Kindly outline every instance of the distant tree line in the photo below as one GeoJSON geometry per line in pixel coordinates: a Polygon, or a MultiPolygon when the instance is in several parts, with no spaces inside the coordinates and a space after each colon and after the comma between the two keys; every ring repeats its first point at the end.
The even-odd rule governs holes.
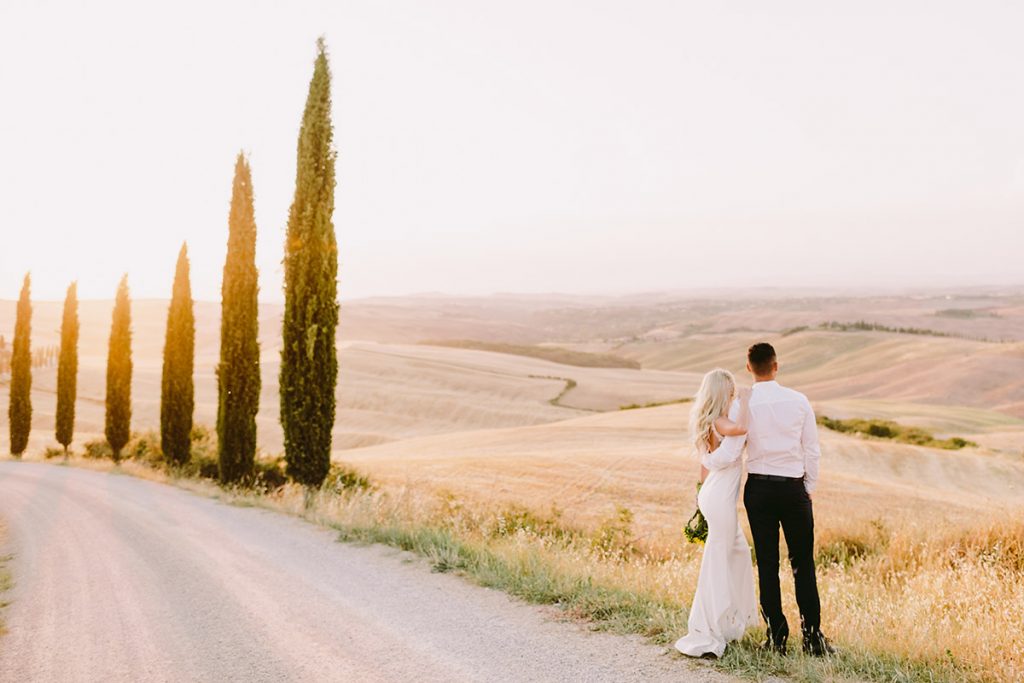
{"type": "Polygon", "coordinates": [[[828,321],[820,324],[819,328],[824,329],[842,331],[875,331],[904,334],[940,337],[951,337],[956,336],[950,333],[941,331],[922,328],[910,327],[892,327],[877,323],[861,320],[856,322],[845,323],[834,321],[828,321]]]}
{"type": "MultiPolygon", "coordinates": [[[[55,366],[57,362],[57,358],[59,351],[59,345],[50,345],[32,350],[30,364],[33,369],[41,369],[55,366]]],[[[0,376],[5,376],[11,373],[11,360],[13,355],[13,351],[3,335],[0,335],[0,376]]]]}
{"type": "MultiPolygon", "coordinates": [[[[298,140],[295,187],[284,248],[285,302],[280,374],[280,419],[284,431],[286,474],[309,490],[321,486],[329,471],[337,376],[336,331],[338,320],[337,287],[338,254],[333,221],[336,158],[331,117],[330,71],[324,41],[320,38],[298,140]]],[[[228,249],[223,271],[220,357],[216,369],[218,392],[217,427],[218,477],[223,484],[247,484],[252,481],[256,449],[256,423],[261,385],[257,311],[258,273],[255,262],[256,227],[251,169],[243,152],[236,157],[228,224],[228,249]]],[[[26,273],[18,300],[13,343],[0,336],[0,373],[10,373],[9,421],[11,453],[19,458],[27,448],[31,426],[31,369],[57,365],[57,411],[54,434],[66,457],[73,440],[78,361],[79,318],[76,283],[68,287],[62,319],[60,345],[31,350],[31,277],[26,273]]],[[[160,448],[164,462],[180,468],[190,461],[193,440],[195,325],[187,245],[182,245],[178,254],[166,327],[160,395],[160,448]]],[[[106,370],[105,437],[110,456],[117,463],[131,437],[132,361],[131,304],[127,273],[118,284],[111,321],[106,370]]]]}
{"type": "MultiPolygon", "coordinates": [[[[852,331],[871,331],[910,335],[929,336],[947,338],[956,338],[989,343],[1004,343],[1006,340],[998,340],[985,337],[972,336],[956,333],[924,328],[895,326],[889,326],[878,323],[860,320],[853,322],[846,322],[828,321],[820,323],[815,329],[847,332],[852,331]]],[[[806,325],[784,329],[779,335],[786,337],[812,329],[806,325]]]]}

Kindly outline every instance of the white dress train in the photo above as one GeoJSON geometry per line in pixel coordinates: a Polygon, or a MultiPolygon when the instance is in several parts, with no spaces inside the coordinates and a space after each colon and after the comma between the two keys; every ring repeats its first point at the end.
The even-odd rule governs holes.
{"type": "Polygon", "coordinates": [[[741,459],[726,468],[710,471],[698,495],[698,505],[708,523],[708,535],[704,549],[696,590],[689,614],[687,635],[675,642],[676,649],[685,655],[697,657],[710,653],[718,657],[723,655],[727,644],[742,637],[748,627],[758,622],[751,552],[747,541],[738,523],[737,509],[743,465],[741,459]]]}

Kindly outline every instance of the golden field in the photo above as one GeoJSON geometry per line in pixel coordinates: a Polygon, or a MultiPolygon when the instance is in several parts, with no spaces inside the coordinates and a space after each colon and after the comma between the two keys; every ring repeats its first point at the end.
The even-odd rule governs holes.
{"type": "MultiPolygon", "coordinates": [[[[562,572],[649,597],[684,614],[699,566],[700,548],[683,544],[680,531],[692,509],[697,469],[685,429],[687,405],[672,402],[693,394],[703,372],[719,365],[740,372],[746,345],[762,338],[776,343],[782,366],[781,381],[808,394],[820,415],[887,419],[976,442],[979,447],[946,451],[822,432],[822,481],[815,503],[825,629],[850,656],[849,666],[793,665],[780,673],[807,678],[1024,680],[1024,439],[1024,298],[1011,293],[971,293],[895,297],[782,295],[757,300],[722,297],[494,297],[483,299],[415,297],[354,302],[342,305],[335,457],[369,475],[386,493],[324,513],[352,524],[380,523],[383,518],[446,524],[509,559],[539,553],[562,572]],[[557,544],[528,530],[496,539],[481,529],[519,508],[559,525],[596,534],[615,526],[621,509],[629,509],[628,553],[605,555],[557,544]],[[639,361],[641,369],[572,366],[530,356],[419,343],[431,339],[549,346],[639,361]],[[861,320],[929,330],[953,336],[818,329],[821,322],[861,320]]],[[[84,302],[76,444],[102,432],[103,372],[110,303],[84,302]]],[[[134,427],[157,427],[160,360],[166,301],[135,302],[134,427]]],[[[263,394],[259,422],[261,450],[275,454],[282,446],[276,411],[279,307],[262,307],[263,394]]],[[[197,423],[214,423],[217,306],[200,302],[197,309],[197,423]]],[[[34,449],[52,445],[55,369],[34,372],[34,449]]],[[[56,343],[59,303],[36,304],[35,344],[56,343]]],[[[0,301],[0,333],[10,338],[14,306],[0,301]]],[[[793,619],[792,586],[783,567],[783,585],[793,619]]],[[[6,415],[2,416],[0,449],[6,449],[6,415]]],[[[0,405],[6,405],[6,386],[0,383],[0,405]]]]}

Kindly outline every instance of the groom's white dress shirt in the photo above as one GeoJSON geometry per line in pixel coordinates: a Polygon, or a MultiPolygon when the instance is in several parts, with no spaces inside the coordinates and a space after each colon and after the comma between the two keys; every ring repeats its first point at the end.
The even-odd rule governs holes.
{"type": "MultiPolygon", "coordinates": [[[[747,445],[747,473],[803,478],[807,493],[814,493],[818,479],[820,452],[815,415],[807,398],[800,392],[781,386],[775,381],[754,383],[750,399],[748,431],[746,436],[726,437],[717,449],[704,457],[704,465],[710,470],[720,469],[736,462],[740,458],[745,442],[747,445]]],[[[734,401],[728,417],[735,421],[738,417],[739,403],[734,401]]]]}

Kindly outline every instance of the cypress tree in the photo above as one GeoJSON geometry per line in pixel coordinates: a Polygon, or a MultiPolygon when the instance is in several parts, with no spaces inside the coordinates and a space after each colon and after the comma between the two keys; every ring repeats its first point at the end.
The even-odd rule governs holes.
{"type": "Polygon", "coordinates": [[[73,282],[68,288],[64,304],[57,376],[56,439],[64,447],[65,459],[68,454],[68,448],[73,438],[77,381],[79,324],[77,294],[77,284],[73,282]]]}
{"type": "Polygon", "coordinates": [[[220,361],[217,368],[218,392],[218,410],[217,421],[219,478],[222,483],[244,482],[251,476],[256,450],[256,423],[261,385],[258,336],[258,273],[255,262],[256,228],[250,167],[243,154],[239,153],[236,161],[229,218],[227,253],[223,272],[220,361]]]}
{"type": "Polygon", "coordinates": [[[30,274],[25,274],[16,311],[16,321],[12,347],[9,415],[10,447],[12,455],[20,457],[27,447],[31,426],[31,372],[32,358],[30,346],[32,308],[30,297],[30,274]]]}
{"type": "Polygon", "coordinates": [[[178,465],[186,464],[190,457],[190,444],[194,405],[193,369],[194,365],[195,323],[190,284],[187,244],[183,244],[178,256],[171,300],[168,312],[162,371],[160,424],[161,428],[161,450],[169,462],[178,465]]]}
{"type": "Polygon", "coordinates": [[[107,369],[105,432],[106,439],[112,450],[114,462],[120,461],[120,454],[130,437],[132,360],[131,355],[131,317],[127,275],[124,275],[119,283],[112,315],[112,321],[108,352],[107,369]]]}
{"type": "Polygon", "coordinates": [[[333,222],[335,175],[335,153],[332,143],[330,76],[324,40],[320,38],[298,141],[295,193],[289,214],[284,257],[285,301],[280,377],[280,411],[288,475],[309,489],[319,486],[327,475],[330,465],[331,434],[335,415],[335,389],[337,377],[335,334],[338,318],[337,289],[337,248],[333,222]]]}

